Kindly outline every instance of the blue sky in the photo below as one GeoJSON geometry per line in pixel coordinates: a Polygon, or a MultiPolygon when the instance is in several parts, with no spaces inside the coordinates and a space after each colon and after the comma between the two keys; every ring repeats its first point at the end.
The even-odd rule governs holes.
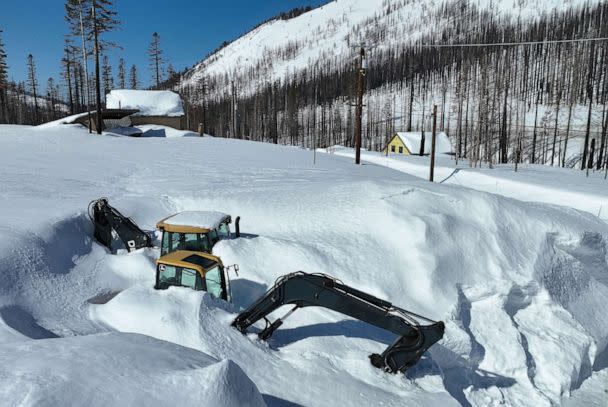
{"type": "MultiPolygon", "coordinates": [[[[109,34],[107,38],[116,42],[124,48],[113,50],[109,55],[115,70],[119,57],[124,57],[128,68],[132,64],[137,64],[140,80],[144,86],[150,84],[151,78],[146,54],[153,32],[157,31],[161,36],[161,45],[167,60],[172,62],[177,70],[193,65],[224,41],[233,39],[246,32],[259,22],[280,12],[301,6],[323,4],[325,0],[127,0],[115,0],[115,7],[122,24],[117,32],[109,34]]],[[[0,27],[8,58],[10,78],[19,81],[26,79],[26,56],[32,52],[36,62],[39,82],[44,85],[49,77],[59,78],[61,68],[60,63],[67,26],[64,21],[64,0],[2,0],[2,10],[0,16],[0,27]]]]}

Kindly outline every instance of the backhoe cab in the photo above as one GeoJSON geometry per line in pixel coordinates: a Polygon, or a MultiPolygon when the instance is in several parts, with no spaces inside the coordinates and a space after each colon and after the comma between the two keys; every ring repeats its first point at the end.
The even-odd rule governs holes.
{"type": "MultiPolygon", "coordinates": [[[[156,226],[157,230],[162,231],[161,248],[161,256],[171,253],[177,250],[184,250],[211,253],[213,247],[220,239],[226,239],[231,237],[230,225],[232,222],[231,216],[224,213],[212,211],[185,211],[170,216],[158,222],[156,226]]],[[[240,236],[239,225],[239,217],[235,219],[236,237],[240,236]]]]}
{"type": "Polygon", "coordinates": [[[175,286],[188,287],[195,290],[201,290],[206,291],[215,297],[228,301],[230,300],[229,289],[229,281],[226,271],[220,258],[207,253],[203,253],[198,251],[177,250],[160,257],[157,261],[155,289],[166,289],[170,286],[175,286]]]}

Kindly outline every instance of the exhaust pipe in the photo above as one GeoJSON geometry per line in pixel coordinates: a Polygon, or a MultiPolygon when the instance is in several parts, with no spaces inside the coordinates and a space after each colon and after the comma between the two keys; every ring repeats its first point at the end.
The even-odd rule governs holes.
{"type": "Polygon", "coordinates": [[[235,234],[238,239],[240,236],[240,216],[237,216],[235,220],[235,234]]]}

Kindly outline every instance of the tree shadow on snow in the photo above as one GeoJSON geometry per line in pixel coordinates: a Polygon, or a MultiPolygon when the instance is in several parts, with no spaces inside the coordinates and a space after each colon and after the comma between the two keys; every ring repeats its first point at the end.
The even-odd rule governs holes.
{"type": "Polygon", "coordinates": [[[18,306],[7,306],[0,309],[0,316],[8,326],[22,334],[32,339],[40,339],[57,338],[57,335],[39,325],[32,315],[22,308],[18,306]]]}
{"type": "Polygon", "coordinates": [[[358,320],[344,320],[336,322],[316,324],[286,329],[280,329],[275,332],[270,342],[271,347],[277,349],[310,337],[318,337],[341,336],[349,338],[359,338],[372,340],[387,345],[387,346],[393,343],[397,336],[389,332],[358,320]]]}

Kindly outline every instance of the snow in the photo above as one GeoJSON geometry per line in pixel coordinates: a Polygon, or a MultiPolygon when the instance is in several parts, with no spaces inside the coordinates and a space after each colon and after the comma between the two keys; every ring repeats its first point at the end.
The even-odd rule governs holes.
{"type": "MultiPolygon", "coordinates": [[[[412,154],[419,154],[421,148],[422,138],[422,132],[397,132],[397,135],[412,154]]],[[[443,132],[437,132],[436,137],[436,145],[435,149],[436,153],[450,153],[452,150],[450,142],[447,135],[443,132]]],[[[424,154],[430,154],[432,147],[432,132],[425,132],[425,137],[424,154]]]]}
{"type": "Polygon", "coordinates": [[[213,211],[183,211],[163,220],[163,223],[171,225],[196,227],[204,229],[217,229],[222,221],[229,215],[221,212],[213,211]]]}
{"type": "Polygon", "coordinates": [[[4,160],[0,175],[0,377],[15,386],[0,386],[0,395],[10,405],[44,403],[78,405],[89,386],[108,387],[109,404],[135,404],[165,385],[160,403],[203,404],[208,397],[217,405],[238,405],[257,398],[251,380],[268,406],[399,405],[507,405],[540,406],[588,400],[606,403],[605,383],[608,324],[605,317],[605,300],[608,296],[608,226],[592,208],[605,193],[605,183],[598,173],[587,178],[578,171],[526,165],[514,176],[509,168],[461,169],[455,174],[449,157],[438,157],[437,178],[446,182],[432,184],[414,174],[429,174],[421,157],[395,158],[364,152],[364,165],[354,166],[350,157],[317,153],[297,148],[215,137],[154,138],[92,137],[84,127],[57,125],[44,127],[0,126],[0,144],[4,160]],[[296,311],[267,343],[241,334],[229,325],[240,311],[265,292],[278,276],[298,270],[331,274],[351,286],[446,324],[446,333],[419,364],[405,374],[389,375],[370,365],[367,355],[384,350],[395,337],[381,330],[322,308],[296,311]],[[218,241],[213,251],[227,264],[239,263],[239,276],[231,275],[233,304],[185,288],[153,289],[158,247],[114,255],[94,241],[86,209],[88,202],[102,196],[146,230],[174,212],[220,210],[242,216],[242,238],[218,241]],[[176,382],[185,376],[192,391],[179,393],[176,382]],[[206,396],[205,378],[222,390],[206,396]],[[37,399],[21,400],[27,387],[37,399]],[[43,386],[45,376],[62,391],[43,386]],[[147,346],[127,333],[144,335],[147,346]],[[476,174],[494,177],[482,184],[476,174]],[[211,162],[200,157],[225,157],[211,162]],[[107,381],[99,385],[97,373],[107,381]]]}
{"type": "MultiPolygon", "coordinates": [[[[239,94],[246,96],[259,87],[259,82],[270,83],[284,80],[287,73],[295,76],[311,66],[326,67],[333,61],[333,69],[338,69],[354,57],[353,52],[356,44],[371,44],[375,53],[376,49],[389,49],[409,41],[413,42],[431,32],[432,26],[453,24],[452,18],[436,19],[435,13],[444,3],[419,0],[398,1],[394,0],[335,0],[289,20],[274,19],[252,30],[197,64],[185,74],[180,84],[183,88],[197,85],[205,77],[215,76],[222,78],[229,74],[230,80],[211,92],[219,96],[228,91],[231,81],[235,81],[239,94]],[[249,69],[259,66],[262,71],[257,75],[261,80],[250,80],[249,69]],[[378,42],[378,34],[382,36],[382,41],[378,42]],[[381,35],[375,30],[381,28],[381,35]]],[[[563,11],[586,4],[593,5],[599,1],[575,0],[510,0],[504,1],[478,0],[469,2],[480,10],[490,13],[493,17],[523,23],[538,19],[540,15],[563,11]]]]}
{"type": "Polygon", "coordinates": [[[106,96],[106,106],[110,109],[136,109],[140,111],[133,116],[183,116],[184,112],[181,98],[177,93],[170,91],[142,90],[119,89],[113,90],[106,96]]]}
{"type": "Polygon", "coordinates": [[[198,406],[266,406],[256,387],[237,365],[229,361],[219,361],[200,352],[138,334],[107,333],[95,335],[53,339],[30,340],[16,343],[0,344],[0,397],[4,406],[65,406],[82,404],[86,400],[87,406],[130,405],[140,405],[144,399],[146,405],[164,406],[189,405],[195,400],[198,406]]]}
{"type": "MultiPolygon", "coordinates": [[[[457,166],[453,157],[436,154],[435,179],[439,183],[461,186],[530,202],[540,202],[570,207],[590,213],[608,221],[608,193],[604,172],[591,172],[587,177],[586,172],[544,165],[520,164],[516,173],[513,164],[495,165],[490,169],[484,164],[484,168],[471,168],[468,160],[462,158],[457,166]]],[[[430,158],[415,155],[405,156],[366,151],[362,151],[362,160],[389,168],[424,179],[429,178],[430,158]]],[[[334,145],[331,149],[319,149],[319,151],[346,157],[354,157],[354,149],[334,145]]]]}
{"type": "Polygon", "coordinates": [[[129,127],[116,127],[103,132],[106,133],[104,134],[126,136],[145,137],[164,137],[168,138],[179,137],[199,137],[199,134],[188,130],[180,130],[167,126],[152,124],[146,124],[144,125],[140,125],[129,127]]]}
{"type": "Polygon", "coordinates": [[[73,115],[67,116],[60,119],[59,119],[36,126],[36,127],[41,129],[54,128],[58,125],[61,124],[74,124],[76,120],[82,117],[88,116],[88,112],[83,112],[85,113],[80,113],[73,115]]]}

